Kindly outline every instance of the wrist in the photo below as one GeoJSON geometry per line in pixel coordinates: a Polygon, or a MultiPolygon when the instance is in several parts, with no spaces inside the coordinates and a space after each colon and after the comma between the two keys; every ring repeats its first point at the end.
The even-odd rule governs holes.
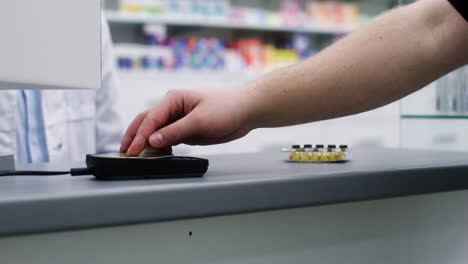
{"type": "Polygon", "coordinates": [[[262,110],[260,106],[261,104],[261,100],[258,95],[257,87],[255,82],[253,82],[235,89],[239,99],[239,108],[241,122],[246,129],[251,130],[263,127],[261,119],[261,114],[262,110]]]}

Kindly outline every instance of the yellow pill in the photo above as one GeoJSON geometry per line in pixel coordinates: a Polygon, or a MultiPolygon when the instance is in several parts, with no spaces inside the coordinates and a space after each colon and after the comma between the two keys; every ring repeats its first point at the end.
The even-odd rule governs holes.
{"type": "Polygon", "coordinates": [[[300,162],[302,159],[301,158],[301,154],[296,154],[296,161],[300,162]]]}
{"type": "Polygon", "coordinates": [[[323,162],[328,162],[329,160],[328,154],[324,153],[320,156],[320,161],[323,162]]]}
{"type": "Polygon", "coordinates": [[[347,154],[345,152],[341,152],[343,153],[340,153],[340,160],[345,160],[347,158],[347,154]]]}
{"type": "Polygon", "coordinates": [[[339,153],[335,153],[333,156],[333,161],[340,161],[341,159],[341,157],[339,153]]]}
{"type": "Polygon", "coordinates": [[[300,157],[301,161],[306,162],[310,161],[309,155],[306,153],[302,153],[300,157]]]}
{"type": "Polygon", "coordinates": [[[293,155],[292,153],[292,161],[297,161],[295,162],[301,161],[301,153],[297,152],[296,151],[293,155]]]}
{"type": "Polygon", "coordinates": [[[316,154],[312,154],[311,159],[310,157],[311,162],[318,162],[319,160],[319,156],[316,154]]]}
{"type": "Polygon", "coordinates": [[[290,155],[289,158],[290,161],[295,161],[296,157],[296,156],[294,153],[290,155]]]}

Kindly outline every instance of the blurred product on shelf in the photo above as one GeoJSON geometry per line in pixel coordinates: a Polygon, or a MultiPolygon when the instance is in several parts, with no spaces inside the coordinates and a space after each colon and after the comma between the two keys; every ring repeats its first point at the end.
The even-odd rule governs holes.
{"type": "Polygon", "coordinates": [[[285,41],[272,44],[263,42],[255,38],[246,38],[228,42],[224,42],[216,38],[199,38],[195,37],[181,38],[167,38],[163,26],[147,25],[144,29],[144,34],[146,45],[130,44],[117,44],[115,50],[118,62],[118,68],[122,70],[187,70],[203,70],[218,71],[241,72],[246,70],[255,73],[264,73],[281,67],[288,66],[313,55],[318,51],[310,50],[309,36],[297,33],[293,35],[290,41],[285,41]]]}
{"type": "Polygon", "coordinates": [[[282,0],[278,1],[279,5],[274,8],[257,7],[236,5],[230,0],[120,0],[120,11],[127,14],[165,17],[183,20],[206,19],[231,23],[237,23],[249,25],[285,26],[288,27],[304,27],[304,28],[317,26],[340,27],[350,28],[355,27],[361,23],[361,14],[359,6],[356,2],[329,0],[282,0]]]}
{"type": "Polygon", "coordinates": [[[468,115],[468,66],[458,70],[450,73],[435,82],[436,88],[436,109],[439,114],[444,115],[468,115]]]}

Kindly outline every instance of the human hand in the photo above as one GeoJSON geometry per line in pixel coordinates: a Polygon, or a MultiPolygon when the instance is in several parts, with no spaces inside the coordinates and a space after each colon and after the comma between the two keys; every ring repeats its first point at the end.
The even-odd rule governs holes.
{"type": "Polygon", "coordinates": [[[122,141],[120,151],[131,156],[139,155],[148,144],[155,148],[168,148],[182,143],[190,145],[208,145],[225,143],[242,137],[249,133],[253,128],[248,121],[249,109],[245,95],[241,89],[225,89],[221,90],[171,90],[159,104],[137,116],[128,129],[122,141]]]}

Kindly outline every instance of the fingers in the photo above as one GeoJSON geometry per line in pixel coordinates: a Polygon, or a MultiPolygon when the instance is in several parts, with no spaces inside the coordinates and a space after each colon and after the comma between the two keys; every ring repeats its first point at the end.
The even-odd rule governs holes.
{"type": "MultiPolygon", "coordinates": [[[[147,144],[148,140],[152,133],[162,127],[168,124],[169,120],[177,118],[177,113],[182,111],[183,105],[179,102],[184,99],[178,94],[171,93],[166,96],[159,104],[151,109],[146,115],[141,122],[135,122],[135,126],[137,130],[135,135],[130,146],[127,151],[128,156],[137,156],[143,151],[147,144]]],[[[132,131],[133,133],[135,128],[132,126],[132,131]]],[[[171,146],[166,145],[167,148],[171,146]]],[[[129,136],[133,135],[132,132],[129,136]]]]}
{"type": "Polygon", "coordinates": [[[186,138],[190,137],[199,133],[199,123],[195,121],[194,115],[189,115],[168,126],[163,128],[155,133],[149,138],[149,142],[152,147],[157,148],[164,148],[177,145],[183,142],[186,138]]]}
{"type": "Polygon", "coordinates": [[[128,129],[122,141],[121,151],[126,153],[130,156],[136,156],[140,154],[149,143],[152,147],[161,149],[177,145],[183,143],[187,143],[193,145],[203,145],[225,143],[239,138],[247,134],[251,130],[243,129],[239,129],[240,123],[238,116],[221,102],[230,96],[223,94],[211,94],[209,96],[201,92],[177,92],[169,94],[156,106],[150,110],[139,115],[132,123],[128,129]]]}
{"type": "Polygon", "coordinates": [[[141,124],[145,118],[149,110],[146,111],[142,113],[141,113],[136,117],[127,130],[122,140],[121,146],[120,149],[120,153],[126,153],[131,145],[135,136],[136,136],[138,130],[141,124]]]}

